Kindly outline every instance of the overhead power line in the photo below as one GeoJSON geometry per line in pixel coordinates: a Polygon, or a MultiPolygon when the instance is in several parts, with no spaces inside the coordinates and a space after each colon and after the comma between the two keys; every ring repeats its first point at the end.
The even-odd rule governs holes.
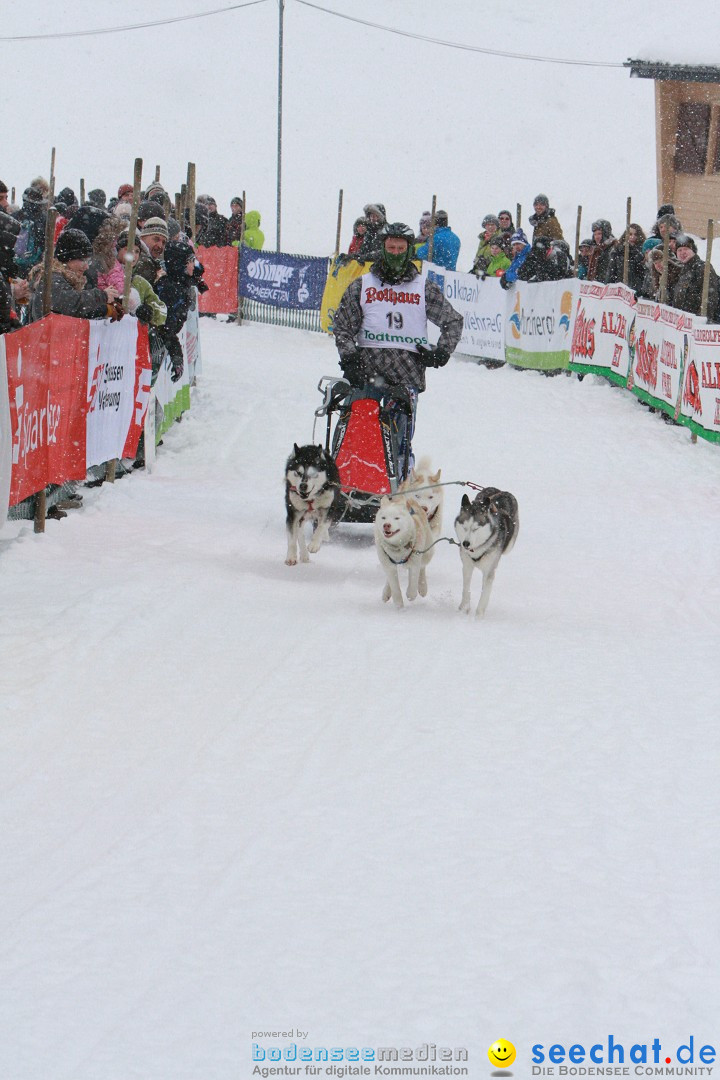
{"type": "Polygon", "coordinates": [[[625,64],[617,62],[589,61],[549,57],[498,50],[461,43],[448,41],[379,24],[355,17],[326,8],[306,0],[296,0],[296,2],[319,11],[356,23],[405,37],[460,50],[513,59],[576,66],[607,68],[623,68],[625,64]]]}
{"type": "Polygon", "coordinates": [[[28,35],[0,36],[0,42],[17,42],[103,35],[149,28],[198,19],[225,13],[267,2],[267,0],[246,0],[246,2],[233,4],[225,7],[183,16],[178,16],[140,23],[89,30],[81,30],[28,35]]]}

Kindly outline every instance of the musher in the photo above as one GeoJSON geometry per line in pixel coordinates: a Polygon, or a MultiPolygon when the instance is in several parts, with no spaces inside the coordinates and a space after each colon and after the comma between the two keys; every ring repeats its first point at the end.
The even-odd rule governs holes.
{"type": "Polygon", "coordinates": [[[444,367],[459,342],[463,327],[463,316],[445,299],[442,289],[427,277],[423,280],[412,259],[415,237],[412,229],[401,222],[384,226],[380,236],[381,252],[368,273],[353,281],[344,293],[335,315],[334,335],[344,376],[353,387],[385,403],[396,430],[400,475],[405,476],[413,464],[411,445],[414,429],[418,394],[425,389],[425,370],[429,367],[444,367]],[[441,329],[438,345],[430,346],[427,335],[427,319],[441,329]]]}

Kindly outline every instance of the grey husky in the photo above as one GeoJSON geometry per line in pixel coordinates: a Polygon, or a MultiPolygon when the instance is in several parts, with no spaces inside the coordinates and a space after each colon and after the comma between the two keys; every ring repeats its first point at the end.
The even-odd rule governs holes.
{"type": "Polygon", "coordinates": [[[298,560],[298,544],[301,562],[309,562],[309,553],[317,553],[322,543],[329,538],[329,526],[334,517],[339,516],[340,475],[333,459],[321,446],[309,445],[299,447],[294,443],[293,452],[287,460],[285,472],[285,501],[286,505],[288,546],[286,564],[295,565],[298,560]],[[308,547],[303,529],[307,522],[313,523],[314,531],[308,547]]]}
{"type": "Polygon", "coordinates": [[[455,520],[455,529],[459,544],[463,571],[463,588],[460,611],[470,612],[470,588],[473,571],[478,568],[483,574],[482,590],[475,617],[482,617],[487,607],[496,570],[501,557],[513,548],[519,529],[518,502],[511,493],[492,487],[487,487],[480,490],[472,502],[467,495],[463,495],[460,511],[455,520]]]}

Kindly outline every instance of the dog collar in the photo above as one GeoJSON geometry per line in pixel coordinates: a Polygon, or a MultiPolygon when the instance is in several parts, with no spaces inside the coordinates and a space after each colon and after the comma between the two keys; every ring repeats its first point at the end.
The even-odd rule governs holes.
{"type": "Polygon", "coordinates": [[[403,559],[397,560],[393,559],[388,553],[385,547],[385,553],[388,559],[395,565],[402,565],[408,562],[410,558],[415,551],[416,550],[414,546],[411,546],[407,556],[403,559]]]}

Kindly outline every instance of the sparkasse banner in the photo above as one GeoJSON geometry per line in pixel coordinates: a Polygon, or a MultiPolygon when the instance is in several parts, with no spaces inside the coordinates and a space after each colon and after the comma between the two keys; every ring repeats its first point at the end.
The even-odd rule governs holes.
{"type": "Polygon", "coordinates": [[[117,458],[134,455],[141,432],[150,389],[150,360],[146,327],[139,330],[137,319],[125,318],[119,322],[91,321],[89,325],[89,358],[87,374],[87,429],[86,462],[87,468],[117,458]]]}

